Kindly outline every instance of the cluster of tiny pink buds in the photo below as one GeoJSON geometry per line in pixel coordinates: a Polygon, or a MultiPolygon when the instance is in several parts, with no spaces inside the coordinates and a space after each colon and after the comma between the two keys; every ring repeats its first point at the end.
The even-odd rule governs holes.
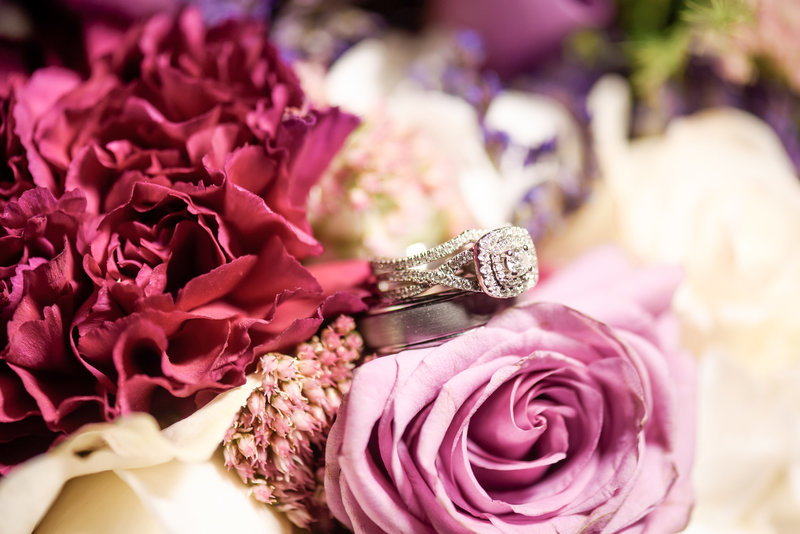
{"type": "Polygon", "coordinates": [[[434,150],[436,144],[427,130],[392,118],[378,111],[349,138],[347,145],[337,156],[311,194],[308,210],[315,237],[325,245],[326,254],[341,258],[394,255],[403,251],[410,242],[441,242],[473,225],[465,210],[455,208],[464,205],[454,192],[459,190],[456,182],[459,162],[446,151],[434,150]]]}
{"type": "Polygon", "coordinates": [[[353,368],[363,352],[363,339],[355,329],[355,322],[351,317],[341,316],[309,341],[298,346],[294,356],[270,352],[260,358],[257,371],[262,383],[249,397],[224,439],[225,464],[230,469],[235,469],[243,481],[251,486],[253,496],[258,500],[275,506],[286,514],[293,523],[304,528],[323,527],[331,521],[324,494],[324,450],[329,428],[350,385],[353,368]]]}

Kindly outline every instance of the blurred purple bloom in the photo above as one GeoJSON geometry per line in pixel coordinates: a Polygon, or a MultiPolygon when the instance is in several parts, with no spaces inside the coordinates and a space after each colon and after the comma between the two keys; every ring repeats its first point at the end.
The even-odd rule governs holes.
{"type": "Polygon", "coordinates": [[[614,1],[605,0],[433,0],[430,12],[434,20],[447,26],[474,30],[483,37],[487,55],[487,66],[496,70],[503,76],[511,76],[541,61],[557,50],[565,38],[574,31],[582,28],[602,26],[609,22],[613,14],[614,1]]]}

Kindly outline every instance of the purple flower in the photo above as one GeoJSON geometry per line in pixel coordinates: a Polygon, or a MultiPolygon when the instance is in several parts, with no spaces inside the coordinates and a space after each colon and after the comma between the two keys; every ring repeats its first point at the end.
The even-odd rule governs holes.
{"type": "Polygon", "coordinates": [[[609,21],[613,13],[614,2],[607,0],[436,0],[432,2],[433,19],[447,26],[476,30],[483,38],[487,56],[487,65],[505,76],[510,76],[536,63],[557,50],[563,41],[571,32],[582,28],[605,25],[609,21]]]}
{"type": "Polygon", "coordinates": [[[693,496],[688,477],[694,445],[693,360],[676,349],[673,319],[667,312],[677,278],[672,270],[635,271],[615,253],[602,252],[556,276],[531,295],[537,300],[502,313],[485,326],[436,348],[408,351],[371,361],[356,370],[352,385],[328,438],[326,488],[329,504],[335,516],[358,533],[400,532],[501,533],[666,533],[679,531],[686,523],[693,496]]]}

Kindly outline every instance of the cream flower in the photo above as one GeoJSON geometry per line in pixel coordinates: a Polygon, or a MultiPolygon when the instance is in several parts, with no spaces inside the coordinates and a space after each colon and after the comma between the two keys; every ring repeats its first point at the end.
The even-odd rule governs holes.
{"type": "Polygon", "coordinates": [[[578,214],[568,231],[540,247],[541,257],[560,261],[597,242],[616,241],[644,261],[674,263],[684,267],[685,277],[673,305],[683,325],[684,341],[701,358],[698,450],[694,475],[698,502],[688,532],[692,534],[786,534],[800,532],[800,400],[797,385],[800,375],[800,316],[796,312],[800,294],[800,183],[776,135],[757,117],[732,109],[716,109],[672,121],[663,135],[629,141],[627,137],[630,110],[628,86],[619,77],[602,79],[589,97],[602,180],[590,203],[578,214]]]}
{"type": "Polygon", "coordinates": [[[788,534],[800,531],[800,404],[800,395],[796,386],[800,377],[800,365],[785,369],[781,375],[765,379],[752,376],[746,368],[719,352],[711,352],[700,361],[699,387],[699,430],[694,478],[697,495],[697,502],[687,534],[788,534]]]}
{"type": "Polygon", "coordinates": [[[122,418],[113,423],[88,425],[48,452],[21,465],[0,481],[0,514],[3,534],[49,533],[70,534],[105,534],[111,531],[122,534],[189,534],[226,532],[235,526],[236,530],[284,534],[292,532],[290,525],[268,507],[252,499],[235,474],[226,472],[218,447],[235,414],[255,386],[254,382],[221,395],[198,412],[162,431],[151,416],[143,414],[122,418]]]}
{"type": "Polygon", "coordinates": [[[619,242],[644,261],[679,263],[685,268],[687,278],[677,294],[675,306],[683,321],[686,343],[697,355],[715,347],[733,355],[755,373],[770,374],[793,362],[800,362],[800,314],[795,313],[800,297],[800,182],[774,131],[756,117],[734,109],[715,109],[672,121],[664,135],[628,142],[626,132],[629,115],[628,88],[620,78],[605,78],[595,88],[589,102],[594,116],[593,130],[603,182],[590,208],[576,219],[573,230],[560,237],[542,257],[568,257],[588,243],[611,239],[619,242]]]}

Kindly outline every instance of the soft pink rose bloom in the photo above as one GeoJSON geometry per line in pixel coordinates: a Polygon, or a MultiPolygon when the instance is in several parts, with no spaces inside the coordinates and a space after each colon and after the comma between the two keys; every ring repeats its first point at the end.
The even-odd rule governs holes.
{"type": "Polygon", "coordinates": [[[439,347],[401,353],[373,360],[356,370],[352,388],[331,431],[327,448],[326,492],[334,515],[357,533],[453,532],[458,533],[672,533],[685,527],[693,498],[689,478],[694,446],[694,360],[677,348],[675,322],[667,310],[680,275],[671,269],[635,270],[614,251],[604,250],[555,275],[531,293],[531,301],[496,316],[486,327],[474,330],[439,347]]]}
{"type": "Polygon", "coordinates": [[[435,0],[432,4],[432,14],[433,20],[452,27],[473,29],[478,32],[483,39],[487,55],[487,64],[503,75],[511,75],[541,60],[558,49],[562,42],[572,32],[581,28],[601,26],[609,22],[613,14],[614,2],[607,0],[435,0]]]}

